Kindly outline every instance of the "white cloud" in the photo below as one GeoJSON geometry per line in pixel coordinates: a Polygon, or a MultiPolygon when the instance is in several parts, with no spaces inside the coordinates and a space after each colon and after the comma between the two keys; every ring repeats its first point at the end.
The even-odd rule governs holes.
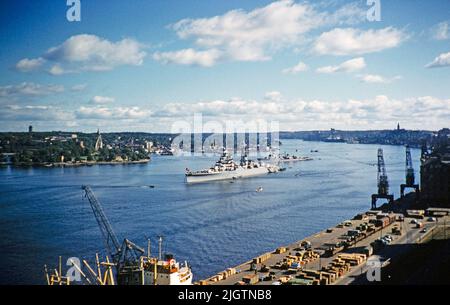
{"type": "Polygon", "coordinates": [[[316,70],[317,73],[325,73],[330,74],[328,73],[345,72],[353,72],[358,71],[365,68],[367,66],[363,57],[359,57],[344,62],[336,66],[329,66],[321,67],[316,70]]]}
{"type": "Polygon", "coordinates": [[[116,100],[115,99],[111,97],[99,96],[94,96],[91,100],[90,102],[94,104],[105,104],[112,103],[116,100]]]}
{"type": "Polygon", "coordinates": [[[387,78],[383,76],[374,74],[367,74],[358,76],[360,78],[362,82],[369,83],[374,83],[385,84],[392,83],[393,81],[401,79],[401,76],[396,76],[391,78],[387,78]]]}
{"type": "Polygon", "coordinates": [[[48,73],[52,75],[57,76],[65,74],[71,73],[71,71],[67,71],[62,68],[60,64],[54,64],[48,71],[48,73]]]}
{"type": "Polygon", "coordinates": [[[382,50],[397,47],[407,38],[406,34],[402,31],[392,27],[387,27],[387,28],[376,30],[371,29],[366,31],[353,28],[337,28],[321,34],[314,44],[313,50],[318,54],[341,55],[356,55],[382,51],[382,50]]]}
{"type": "Polygon", "coordinates": [[[44,85],[33,83],[29,83],[25,82],[17,85],[9,85],[0,87],[0,97],[23,96],[40,96],[53,94],[60,93],[64,91],[64,87],[60,85],[44,85]]]}
{"type": "Polygon", "coordinates": [[[124,128],[122,123],[126,122],[127,129],[139,131],[152,131],[157,125],[160,131],[169,131],[173,123],[182,120],[190,120],[193,113],[203,113],[204,123],[214,121],[224,125],[226,121],[245,122],[265,121],[269,123],[278,120],[281,130],[297,130],[328,129],[332,127],[340,129],[380,129],[391,128],[397,122],[408,122],[407,128],[435,130],[448,126],[448,117],[450,117],[450,99],[443,99],[430,96],[425,96],[397,99],[382,95],[367,99],[330,100],[307,100],[301,99],[275,100],[282,93],[276,92],[271,92],[261,101],[234,98],[226,100],[215,100],[190,103],[172,103],[159,107],[155,107],[155,111],[138,107],[109,107],[103,106],[81,107],[74,111],[64,110],[58,107],[41,105],[33,106],[27,106],[7,105],[0,113],[0,122],[4,121],[3,126],[25,126],[34,121],[40,121],[41,130],[44,125],[57,127],[77,124],[87,129],[93,129],[100,125],[108,129],[124,128]]]}
{"type": "Polygon", "coordinates": [[[25,106],[13,105],[6,105],[0,113],[0,121],[23,121],[30,122],[35,121],[58,122],[68,121],[73,120],[74,117],[72,113],[63,110],[57,107],[50,106],[44,105],[29,105],[25,106]]]}
{"type": "Polygon", "coordinates": [[[449,22],[445,21],[446,22],[442,22],[433,27],[432,32],[433,38],[437,40],[446,40],[450,38],[450,29],[449,22]]]}
{"type": "Polygon", "coordinates": [[[221,55],[219,51],[215,49],[212,49],[204,51],[197,51],[191,48],[172,52],[157,52],[152,55],[155,60],[163,62],[165,64],[172,63],[186,65],[196,65],[206,67],[210,67],[214,65],[220,57],[221,55]]]}
{"type": "Polygon", "coordinates": [[[281,92],[277,91],[269,91],[271,92],[267,92],[264,97],[265,99],[266,100],[278,102],[281,102],[283,100],[283,96],[281,92]]]}
{"type": "Polygon", "coordinates": [[[437,57],[430,63],[425,66],[427,68],[447,67],[448,67],[449,65],[450,67],[450,52],[446,53],[443,53],[441,54],[437,57]]]}
{"type": "Polygon", "coordinates": [[[126,38],[116,42],[112,42],[106,39],[94,35],[84,34],[80,34],[69,38],[61,44],[51,48],[40,57],[35,59],[24,59],[18,62],[16,66],[21,67],[24,69],[32,67],[34,69],[38,68],[48,61],[54,62],[54,65],[47,71],[53,75],[59,75],[83,71],[106,71],[122,65],[131,65],[138,66],[143,64],[146,53],[142,44],[133,39],[126,38]]]}
{"type": "Polygon", "coordinates": [[[192,103],[174,103],[166,105],[154,113],[154,117],[167,123],[170,129],[170,122],[188,117],[196,113],[202,113],[205,121],[211,120],[219,122],[224,122],[228,120],[248,122],[257,120],[278,121],[282,130],[295,130],[326,129],[333,127],[344,129],[360,129],[389,128],[397,121],[409,121],[408,128],[425,129],[438,129],[448,125],[447,119],[450,115],[450,99],[441,99],[429,96],[400,99],[394,99],[384,95],[378,95],[373,98],[359,100],[353,99],[332,101],[295,99],[287,101],[277,102],[267,98],[263,101],[248,100],[237,98],[226,100],[217,100],[192,103]]]}
{"type": "Polygon", "coordinates": [[[147,110],[144,110],[138,107],[119,107],[111,108],[102,106],[96,107],[87,107],[81,106],[76,112],[76,117],[79,119],[89,119],[112,120],[130,120],[143,119],[150,116],[151,112],[147,110]]]}
{"type": "Polygon", "coordinates": [[[299,72],[303,72],[308,70],[308,66],[304,63],[301,60],[299,63],[292,67],[287,68],[282,70],[282,73],[287,74],[298,74],[299,72]]]}
{"type": "Polygon", "coordinates": [[[194,52],[208,52],[214,49],[218,57],[213,61],[208,61],[208,66],[214,64],[220,60],[239,61],[260,61],[269,60],[274,52],[285,48],[298,46],[305,43],[305,34],[318,27],[340,24],[353,24],[362,21],[365,15],[365,10],[355,4],[347,4],[333,13],[317,11],[314,6],[307,3],[297,3],[292,0],[282,0],[271,3],[264,7],[258,8],[248,12],[240,9],[229,11],[225,14],[208,18],[184,19],[170,26],[182,40],[192,40],[196,47],[203,51],[194,51],[190,48],[181,53],[169,51],[167,57],[174,58],[176,54],[177,60],[167,60],[167,62],[186,64],[200,64],[195,60],[189,60],[194,52]],[[181,59],[187,56],[187,60],[181,59]]]}
{"type": "Polygon", "coordinates": [[[45,63],[45,59],[44,59],[40,57],[39,58],[31,59],[25,58],[19,61],[16,65],[16,69],[21,72],[27,72],[34,71],[38,69],[45,63]]]}
{"type": "Polygon", "coordinates": [[[79,85],[75,85],[71,87],[71,91],[77,92],[82,91],[83,91],[87,88],[87,84],[77,84],[79,85]]]}

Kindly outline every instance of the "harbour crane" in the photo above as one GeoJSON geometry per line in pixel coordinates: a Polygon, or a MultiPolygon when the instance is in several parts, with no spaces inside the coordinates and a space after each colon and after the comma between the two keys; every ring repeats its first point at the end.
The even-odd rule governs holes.
{"type": "Polygon", "coordinates": [[[401,197],[404,197],[404,192],[406,188],[414,188],[417,195],[419,192],[419,185],[415,183],[415,175],[413,166],[412,161],[410,148],[407,144],[406,147],[406,152],[405,173],[405,181],[406,183],[400,185],[400,189],[401,197]]]}
{"type": "Polygon", "coordinates": [[[118,273],[126,266],[133,266],[139,263],[139,259],[145,252],[143,249],[127,239],[123,240],[122,244],[120,244],[118,239],[114,232],[110,223],[104,212],[104,211],[100,203],[97,199],[89,186],[82,186],[83,189],[92,209],[98,224],[104,240],[106,249],[109,254],[112,258],[113,262],[116,266],[118,273]]]}
{"type": "Polygon", "coordinates": [[[383,153],[383,152],[382,148],[378,149],[378,164],[377,162],[378,168],[378,172],[377,176],[378,184],[378,193],[372,195],[372,209],[376,209],[376,205],[377,199],[385,199],[389,200],[389,203],[393,203],[394,199],[392,194],[389,194],[389,186],[388,177],[386,171],[383,153]]]}
{"type": "MultiPolygon", "coordinates": [[[[109,221],[105,214],[102,206],[89,186],[83,185],[82,189],[89,202],[103,237],[106,249],[108,253],[112,258],[112,263],[106,255],[106,262],[100,262],[98,253],[96,256],[96,263],[93,268],[85,259],[83,263],[89,272],[86,275],[81,268],[81,265],[72,259],[68,260],[72,263],[72,267],[83,277],[87,284],[109,285],[155,285],[188,285],[192,284],[192,272],[187,262],[183,265],[175,261],[173,255],[167,253],[163,259],[162,246],[162,236],[159,236],[159,256],[156,258],[150,256],[150,238],[148,241],[147,255],[145,255],[145,250],[126,238],[121,244],[115,234],[109,221]],[[117,270],[113,274],[113,268],[117,270]]],[[[53,274],[49,274],[47,267],[45,265],[44,269],[48,285],[70,285],[71,277],[63,276],[62,269],[61,256],[58,270],[55,269],[53,274]]]]}

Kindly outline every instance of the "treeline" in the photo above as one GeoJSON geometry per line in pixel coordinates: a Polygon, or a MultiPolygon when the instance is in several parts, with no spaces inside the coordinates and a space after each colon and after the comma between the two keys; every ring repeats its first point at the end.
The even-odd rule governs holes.
{"type": "Polygon", "coordinates": [[[156,135],[141,133],[116,133],[102,134],[103,144],[103,148],[95,152],[95,145],[98,136],[97,133],[88,134],[84,133],[48,132],[40,133],[0,133],[0,153],[14,153],[10,160],[13,164],[20,165],[47,164],[62,162],[90,162],[94,161],[103,162],[108,162],[117,160],[130,161],[136,161],[150,158],[146,148],[146,142],[151,142],[155,145],[162,143],[170,143],[170,136],[161,134],[156,135]]]}

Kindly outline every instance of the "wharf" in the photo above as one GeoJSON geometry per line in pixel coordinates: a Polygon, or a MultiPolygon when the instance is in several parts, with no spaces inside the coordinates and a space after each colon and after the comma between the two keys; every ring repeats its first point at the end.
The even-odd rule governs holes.
{"type": "Polygon", "coordinates": [[[359,214],[354,218],[305,238],[289,245],[280,247],[271,252],[268,252],[235,267],[227,269],[211,277],[195,283],[201,285],[237,285],[250,284],[254,285],[289,284],[337,284],[341,285],[350,284],[355,280],[357,276],[367,271],[366,261],[369,257],[378,259],[384,264],[388,264],[391,258],[403,254],[393,250],[395,245],[403,245],[419,243],[438,226],[448,221],[448,215],[434,221],[428,221],[428,217],[419,220],[400,213],[396,214],[392,213],[387,217],[387,221],[381,224],[381,218],[387,215],[377,210],[359,214]],[[372,247],[374,241],[386,235],[390,235],[393,239],[389,244],[376,249],[372,247]],[[367,225],[371,226],[369,230],[359,230],[361,234],[352,241],[348,241],[351,234],[359,229],[367,227],[367,225]],[[414,221],[419,221],[424,225],[418,229],[414,221]],[[338,247],[347,241],[349,244],[345,247],[338,247]],[[378,221],[378,226],[373,225],[378,221]],[[306,244],[309,249],[305,249],[306,244]]]}

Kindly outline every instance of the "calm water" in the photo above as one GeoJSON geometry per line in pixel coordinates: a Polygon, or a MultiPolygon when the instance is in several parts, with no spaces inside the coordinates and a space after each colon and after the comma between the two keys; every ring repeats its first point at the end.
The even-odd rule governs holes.
{"type": "MultiPolygon", "coordinates": [[[[30,169],[0,168],[0,284],[44,284],[43,265],[47,264],[56,267],[58,255],[66,257],[75,256],[91,260],[95,252],[104,253],[100,232],[87,200],[82,198],[81,184],[91,185],[120,239],[126,237],[145,247],[147,236],[153,240],[152,249],[156,254],[156,239],[159,234],[165,237],[164,250],[176,254],[177,260],[188,260],[193,268],[195,279],[200,279],[247,260],[279,245],[290,243],[349,218],[370,208],[370,194],[376,191],[376,162],[378,145],[354,145],[334,143],[304,142],[296,140],[283,140],[282,151],[313,156],[314,161],[291,164],[285,172],[261,177],[228,182],[218,182],[188,186],[184,182],[184,168],[199,169],[211,166],[217,157],[154,157],[150,164],[126,166],[103,166],[49,169],[40,168],[30,169]],[[260,185],[264,190],[261,194],[255,191],[260,185]],[[310,149],[318,149],[319,153],[310,153],[310,149]],[[143,186],[155,185],[154,190],[143,186]]],[[[393,194],[399,196],[399,185],[404,179],[404,146],[381,146],[384,150],[387,169],[393,194]]],[[[420,150],[411,150],[417,177],[420,150]]]]}

